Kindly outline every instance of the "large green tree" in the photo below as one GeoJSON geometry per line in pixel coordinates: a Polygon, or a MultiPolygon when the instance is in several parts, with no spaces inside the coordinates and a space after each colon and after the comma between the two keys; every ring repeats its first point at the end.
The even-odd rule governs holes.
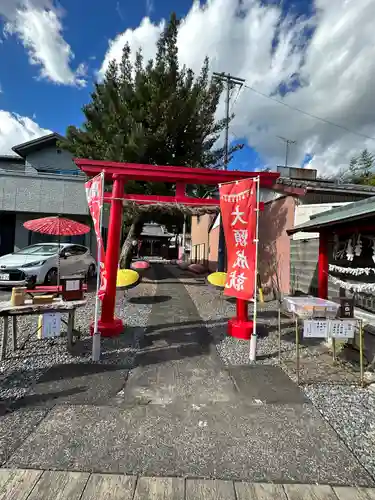
{"type": "Polygon", "coordinates": [[[371,153],[365,148],[360,154],[351,158],[350,162],[348,167],[341,170],[336,178],[338,180],[341,182],[348,182],[356,184],[369,185],[375,186],[375,155],[371,153]]]}
{"type": "MultiPolygon", "coordinates": [[[[226,124],[226,119],[216,120],[215,115],[223,89],[221,82],[211,78],[209,74],[209,61],[207,57],[197,77],[191,69],[179,66],[177,43],[179,21],[174,13],[158,41],[156,59],[145,62],[141,50],[132,55],[129,45],[124,46],[120,64],[114,61],[109,64],[104,80],[95,84],[90,101],[83,109],[85,120],[81,127],[69,126],[62,146],[78,157],[158,165],[221,168],[223,164],[224,148],[215,146],[226,124]]],[[[152,194],[169,194],[174,186],[163,184],[131,182],[127,184],[128,192],[152,194]]],[[[121,253],[122,265],[128,267],[129,248],[136,231],[140,232],[142,225],[137,217],[128,226],[128,235],[121,253]]],[[[203,187],[190,186],[190,194],[199,196],[203,187]]],[[[230,157],[237,147],[230,150],[230,157]]],[[[127,213],[127,224],[131,214],[127,213]]]]}
{"type": "Polygon", "coordinates": [[[375,185],[374,176],[375,158],[373,154],[366,149],[364,149],[359,156],[353,157],[350,162],[349,169],[349,175],[351,182],[359,184],[375,185]]]}

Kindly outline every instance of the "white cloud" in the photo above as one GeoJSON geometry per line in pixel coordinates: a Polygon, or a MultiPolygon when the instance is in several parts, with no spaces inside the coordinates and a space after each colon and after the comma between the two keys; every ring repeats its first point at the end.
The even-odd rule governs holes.
{"type": "MultiPolygon", "coordinates": [[[[284,97],[285,103],[375,138],[375,116],[373,112],[375,101],[372,90],[372,83],[375,78],[375,59],[372,55],[375,38],[373,23],[375,16],[375,0],[315,0],[316,13],[311,19],[295,22],[290,19],[282,20],[280,7],[273,5],[263,6],[259,0],[243,0],[240,13],[237,1],[229,0],[209,0],[205,7],[196,1],[180,26],[178,42],[180,61],[198,72],[206,54],[210,57],[213,71],[224,71],[246,79],[247,84],[266,94],[273,93],[281,82],[290,83],[296,73],[304,82],[304,86],[284,97]],[[317,27],[306,48],[305,29],[317,27]],[[272,49],[275,36],[280,40],[276,50],[272,49]]],[[[375,152],[375,143],[286,108],[244,88],[237,101],[234,110],[236,117],[231,126],[232,132],[238,137],[246,137],[251,145],[255,147],[270,166],[284,163],[285,144],[277,138],[278,134],[298,142],[290,150],[290,162],[300,166],[307,152],[314,155],[308,166],[326,174],[348,165],[350,157],[366,147],[375,152]]],[[[135,30],[128,29],[111,41],[99,74],[103,75],[110,60],[120,58],[123,45],[127,40],[135,51],[141,46],[146,59],[155,56],[157,40],[164,24],[154,25],[146,17],[135,30]]],[[[218,114],[223,115],[224,109],[222,102],[218,114]]]]}
{"type": "Polygon", "coordinates": [[[110,62],[114,59],[120,61],[124,45],[125,45],[127,41],[132,48],[132,56],[134,61],[136,51],[142,48],[144,59],[147,61],[155,56],[156,52],[156,44],[161,32],[165,25],[164,21],[157,25],[152,24],[149,18],[147,17],[142,20],[140,25],[135,30],[127,29],[124,33],[120,34],[113,40],[109,41],[109,46],[103,62],[99,72],[99,77],[102,78],[110,62]]]}
{"type": "Polygon", "coordinates": [[[15,113],[11,113],[0,109],[0,154],[15,154],[12,150],[13,146],[17,145],[47,134],[51,133],[51,131],[40,127],[35,121],[27,117],[21,116],[15,113]]]}
{"type": "Polygon", "coordinates": [[[86,85],[85,74],[85,66],[80,64],[77,70],[73,70],[70,65],[74,55],[69,44],[64,40],[63,33],[62,18],[63,12],[54,5],[53,0],[0,0],[0,14],[6,21],[4,35],[16,35],[27,51],[30,64],[40,66],[40,77],[48,80],[56,84],[82,87],[86,85]]]}

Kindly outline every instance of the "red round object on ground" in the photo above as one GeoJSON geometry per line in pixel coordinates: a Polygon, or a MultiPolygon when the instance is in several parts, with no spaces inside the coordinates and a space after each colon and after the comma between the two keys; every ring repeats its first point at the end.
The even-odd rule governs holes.
{"type": "Polygon", "coordinates": [[[228,321],[227,334],[232,337],[243,340],[250,340],[253,330],[253,320],[243,321],[236,319],[238,318],[234,318],[229,320],[228,321]]]}
{"type": "Polygon", "coordinates": [[[34,232],[38,232],[44,234],[56,235],[63,236],[70,236],[86,234],[90,231],[90,227],[84,224],[68,219],[56,216],[31,220],[24,223],[25,228],[34,232]]]}
{"type": "MultiPolygon", "coordinates": [[[[114,318],[111,322],[104,323],[100,318],[98,324],[98,329],[102,337],[114,337],[118,336],[123,332],[124,326],[122,320],[118,318],[114,318]]],[[[90,334],[93,335],[94,331],[94,322],[90,326],[90,334]]]]}
{"type": "Polygon", "coordinates": [[[144,269],[149,269],[150,267],[150,263],[146,261],[134,261],[136,262],[132,262],[130,267],[135,270],[144,269]]]}
{"type": "Polygon", "coordinates": [[[193,263],[188,266],[188,270],[197,274],[203,274],[207,272],[207,271],[206,267],[201,264],[197,264],[193,263]]]}

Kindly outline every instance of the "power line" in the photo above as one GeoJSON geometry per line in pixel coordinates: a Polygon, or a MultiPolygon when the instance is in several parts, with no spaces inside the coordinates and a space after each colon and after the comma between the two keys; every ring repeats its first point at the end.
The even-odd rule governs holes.
{"type": "Polygon", "coordinates": [[[238,86],[238,90],[231,107],[230,114],[232,114],[233,110],[234,107],[239,97],[241,90],[243,87],[243,85],[239,85],[241,86],[238,86]]]}
{"type": "Polygon", "coordinates": [[[275,98],[257,90],[252,87],[248,85],[244,84],[244,87],[248,89],[261,96],[273,101],[286,107],[292,110],[303,114],[309,117],[341,129],[352,134],[371,140],[375,141],[375,138],[348,128],[342,125],[340,125],[331,121],[320,117],[296,107],[290,105],[285,102],[275,98]]]}

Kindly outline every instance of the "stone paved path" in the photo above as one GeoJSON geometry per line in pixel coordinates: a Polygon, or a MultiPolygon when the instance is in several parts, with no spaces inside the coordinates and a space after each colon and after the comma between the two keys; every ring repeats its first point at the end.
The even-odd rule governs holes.
{"type": "MultiPolygon", "coordinates": [[[[278,367],[258,366],[254,368],[248,366],[225,369],[221,363],[207,330],[185,288],[165,267],[156,265],[157,291],[144,344],[136,359],[137,365],[119,391],[117,377],[115,394],[110,391],[98,400],[90,398],[83,401],[66,397],[53,407],[39,406],[32,409],[40,415],[38,421],[11,450],[5,466],[10,468],[46,470],[63,470],[87,474],[93,472],[123,474],[131,476],[152,476],[215,479],[230,482],[218,483],[233,492],[233,481],[272,483],[300,483],[372,487],[374,481],[339,439],[333,430],[278,367]]],[[[297,491],[290,486],[280,489],[282,496],[286,491],[292,500],[298,500],[297,491]]],[[[200,493],[189,492],[195,483],[186,481],[187,498],[199,499],[200,493]]],[[[253,498],[244,490],[237,498],[253,498]]],[[[321,491],[334,495],[328,486],[321,491]]],[[[206,498],[230,498],[210,495],[206,498]]]]}
{"type": "Polygon", "coordinates": [[[128,476],[117,474],[106,474],[57,471],[47,471],[28,469],[0,469],[0,500],[97,500],[101,499],[110,500],[375,500],[375,489],[342,487],[333,487],[321,485],[283,484],[272,484],[210,480],[189,479],[165,477],[128,476]]]}

